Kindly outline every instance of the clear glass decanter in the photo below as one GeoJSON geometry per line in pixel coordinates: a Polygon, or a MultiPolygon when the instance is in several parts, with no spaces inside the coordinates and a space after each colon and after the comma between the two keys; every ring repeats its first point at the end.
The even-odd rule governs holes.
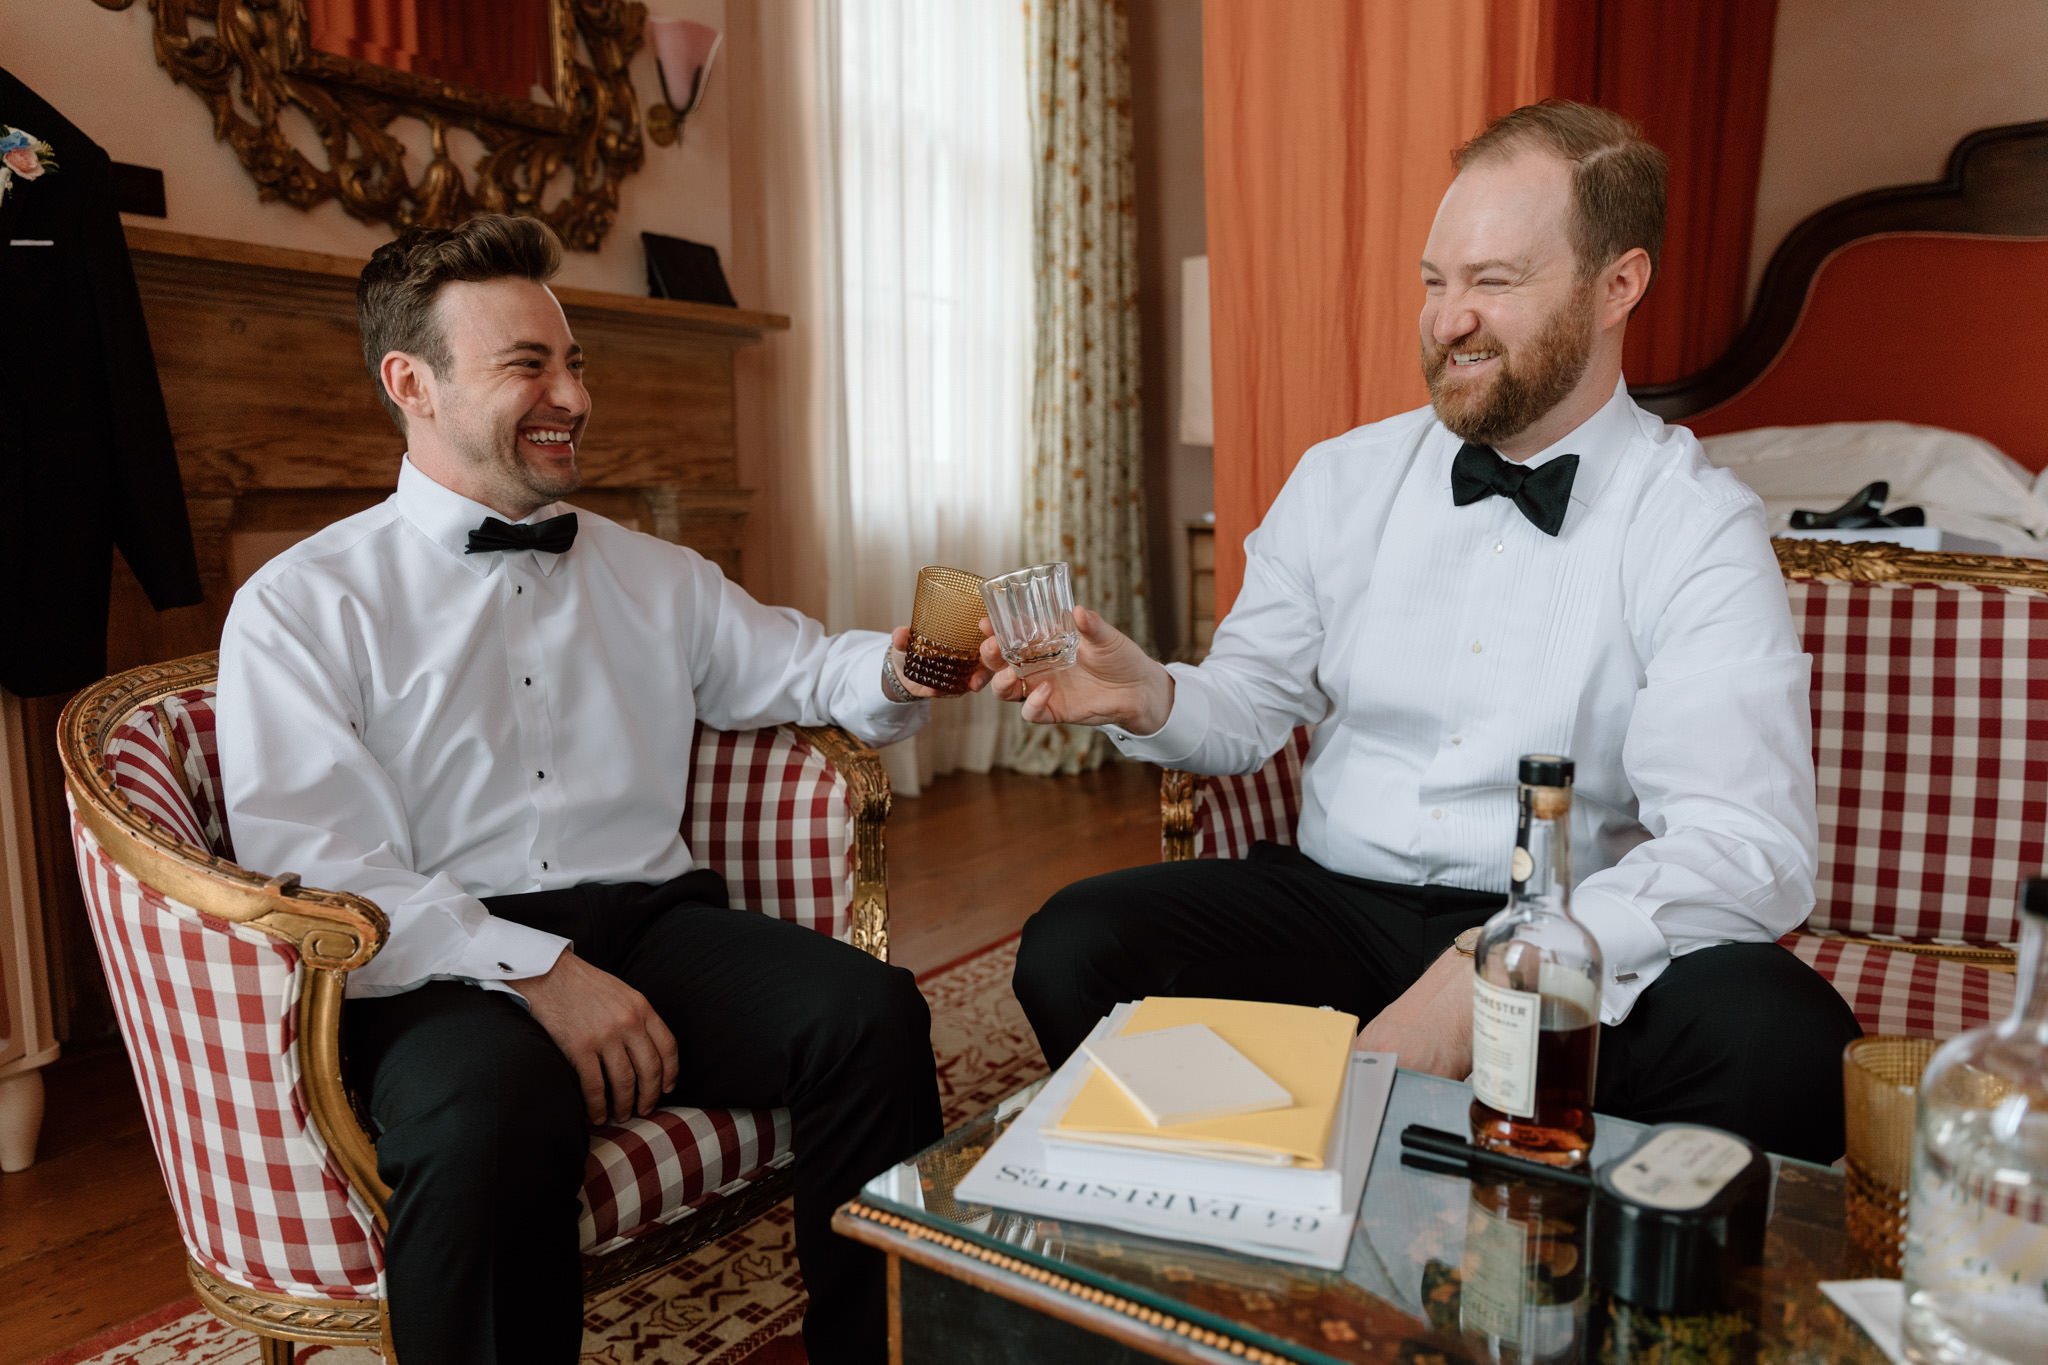
{"type": "Polygon", "coordinates": [[[2017,1365],[2048,1360],[2048,880],[2033,880],[2021,892],[2022,945],[2012,1012],[2003,1022],[1956,1036],[1935,1053],[1921,1078],[1904,1260],[1904,1335],[1910,1360],[1941,1365],[2017,1365]]]}

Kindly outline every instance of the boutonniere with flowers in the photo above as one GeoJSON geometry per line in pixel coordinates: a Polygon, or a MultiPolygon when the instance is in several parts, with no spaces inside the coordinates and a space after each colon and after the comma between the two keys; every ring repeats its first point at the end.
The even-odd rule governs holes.
{"type": "Polygon", "coordinates": [[[50,143],[12,126],[0,124],[0,203],[4,201],[15,177],[30,182],[58,169],[54,149],[50,143]]]}

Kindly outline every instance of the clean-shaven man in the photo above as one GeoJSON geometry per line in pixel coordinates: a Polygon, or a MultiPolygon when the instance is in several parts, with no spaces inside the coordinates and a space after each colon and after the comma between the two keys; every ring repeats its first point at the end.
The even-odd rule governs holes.
{"type": "Polygon", "coordinates": [[[910,974],[802,927],[727,906],[722,879],[699,865],[680,835],[696,720],[727,729],[835,722],[878,745],[908,736],[926,720],[928,693],[901,679],[890,637],[866,631],[833,636],[795,611],[762,606],[697,554],[569,506],[591,406],[582,353],[550,288],[561,246],[538,220],[485,216],[448,230],[411,230],[373,255],[357,291],[365,361],[408,445],[393,496],[272,559],[236,594],[221,647],[218,740],[238,858],[369,897],[391,917],[387,947],[351,978],[343,1029],[350,1080],[365,1096],[391,1201],[385,1264],[394,1347],[409,1362],[574,1361],[582,1338],[577,1208],[590,1124],[646,1113],[665,1097],[706,1107],[790,1107],[797,1158],[797,1249],[812,1300],[804,1331],[812,1361],[880,1361],[885,1349],[881,1258],[831,1233],[829,1215],[865,1178],[937,1137],[941,1127],[926,1008],[910,974]]]}

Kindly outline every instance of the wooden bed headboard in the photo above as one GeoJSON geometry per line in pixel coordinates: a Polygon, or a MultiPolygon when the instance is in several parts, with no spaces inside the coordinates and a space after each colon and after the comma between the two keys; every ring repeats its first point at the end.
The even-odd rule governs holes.
{"type": "Polygon", "coordinates": [[[1632,390],[1641,405],[1704,436],[1755,427],[1892,419],[1945,427],[1983,437],[2032,470],[2048,468],[2048,143],[2048,120],[1979,130],[1957,143],[1941,181],[1872,191],[1837,202],[1805,219],[1773,254],[1746,325],[1725,354],[1693,377],[1632,390]]]}

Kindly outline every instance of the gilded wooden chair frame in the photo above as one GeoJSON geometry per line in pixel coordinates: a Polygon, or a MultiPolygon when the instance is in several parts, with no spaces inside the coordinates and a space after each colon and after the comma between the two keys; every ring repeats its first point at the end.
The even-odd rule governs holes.
{"type": "MultiPolygon", "coordinates": [[[[77,815],[116,864],[142,882],[206,915],[248,926],[293,945],[305,969],[297,1045],[311,1119],[345,1178],[370,1209],[380,1232],[386,1230],[389,1187],[377,1174],[375,1148],[344,1081],[341,1062],[341,1016],[348,972],[369,962],[386,942],[390,924],[382,909],[358,895],[303,886],[295,873],[266,877],[172,835],[138,809],[113,782],[102,760],[115,731],[137,711],[162,712],[167,698],[217,681],[218,654],[210,652],[109,676],[76,696],[59,722],[60,758],[77,815]]],[[[264,1362],[290,1365],[295,1343],[375,1345],[393,1360],[382,1302],[320,1300],[253,1290],[227,1282],[188,1258],[187,1274],[201,1302],[223,1320],[259,1335],[264,1362]]],[[[887,778],[876,752],[838,727],[795,727],[847,781],[855,834],[851,942],[880,960],[888,960],[888,916],[884,823],[892,803],[887,778]]],[[[583,1290],[589,1295],[616,1286],[743,1226],[792,1194],[793,1172],[787,1167],[761,1175],[744,1190],[586,1265],[583,1290]]],[[[166,744],[177,745],[172,725],[159,724],[166,744]]],[[[172,752],[172,770],[184,772],[183,754],[172,752]]]]}
{"type": "MultiPolygon", "coordinates": [[[[2001,556],[1922,551],[1888,543],[1779,538],[1772,541],[1784,578],[1820,578],[1861,583],[1952,582],[2013,588],[2048,593],[2048,560],[2001,556]]],[[[1162,771],[1160,791],[1163,861],[1185,861],[1194,859],[1197,775],[1169,767],[1162,771]]],[[[1927,956],[1953,959],[2011,973],[2015,969],[2016,955],[2006,948],[1959,945],[1924,945],[1832,933],[1827,937],[1927,956]]]]}

